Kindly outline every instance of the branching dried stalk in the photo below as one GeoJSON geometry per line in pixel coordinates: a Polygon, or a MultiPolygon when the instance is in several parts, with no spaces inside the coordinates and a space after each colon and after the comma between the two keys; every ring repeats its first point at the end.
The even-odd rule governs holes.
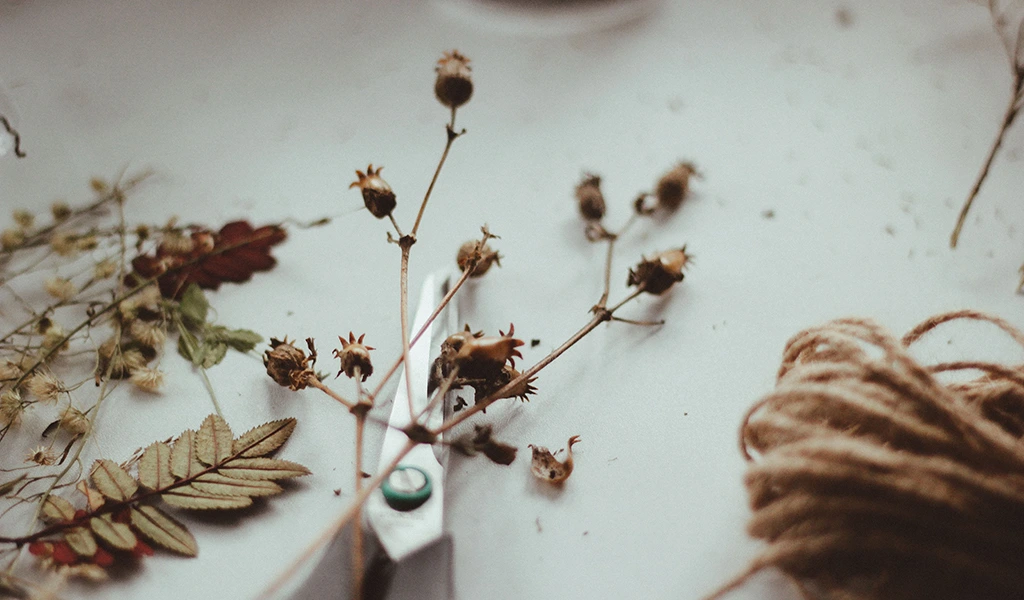
{"type": "MultiPolygon", "coordinates": [[[[411,386],[409,351],[470,277],[479,277],[501,258],[487,243],[495,237],[485,225],[480,239],[463,245],[456,258],[462,274],[431,314],[423,328],[410,337],[408,314],[409,255],[417,239],[424,212],[453,144],[466,130],[455,131],[455,112],[473,93],[467,59],[454,50],[440,60],[435,91],[440,102],[451,109],[444,150],[408,234],[404,234],[392,212],[396,205],[395,193],[371,163],[365,172],[357,171],[358,180],[351,186],[360,188],[366,208],[378,219],[388,218],[398,237],[387,237],[401,249],[400,296],[402,351],[369,392],[361,384],[372,371],[366,346],[351,333],[334,355],[341,360],[342,371],[356,382],[356,401],[343,397],[320,380],[311,366],[317,354],[311,340],[307,340],[309,354],[285,342],[276,342],[265,358],[268,372],[277,382],[294,390],[312,386],[343,405],[355,416],[356,469],[354,495],[347,510],[261,594],[263,598],[273,595],[321,546],[349,523],[353,528],[353,598],[363,598],[363,526],[361,517],[363,504],[411,450],[419,444],[437,444],[442,433],[450,431],[503,398],[527,398],[536,391],[532,384],[538,373],[600,325],[612,321],[654,326],[664,322],[624,319],[616,313],[643,294],[662,294],[684,278],[683,271],[690,259],[684,247],[663,252],[642,261],[628,274],[627,283],[635,288],[609,306],[615,242],[640,218],[676,210],[686,195],[690,178],[698,174],[691,163],[681,163],[663,175],[654,192],[640,195],[626,224],[614,234],[601,224],[605,209],[599,178],[591,176],[576,190],[589,241],[607,244],[603,274],[603,292],[586,323],[548,355],[520,373],[513,362],[523,341],[513,338],[514,329],[491,338],[468,330],[451,335],[443,344],[431,380],[431,397],[426,408],[417,412],[412,405],[413,389],[407,389],[413,422],[403,430],[409,440],[388,465],[363,482],[362,461],[365,422],[387,383],[404,364],[407,383],[411,386]],[[450,389],[468,386],[476,390],[475,404],[453,415],[432,429],[425,418],[450,389]],[[361,369],[349,369],[358,354],[361,369]],[[658,200],[653,207],[644,202],[650,195],[658,200]]],[[[492,440],[486,426],[478,431],[477,442],[445,442],[453,448],[474,454],[474,443],[492,460],[504,465],[514,460],[515,448],[492,440]]]]}
{"type": "Polygon", "coordinates": [[[962,207],[951,236],[950,245],[955,248],[968,213],[986,178],[1007,132],[1013,124],[1024,104],[1024,19],[1018,14],[1014,20],[1004,11],[1000,9],[998,0],[989,0],[989,8],[995,29],[1001,40],[1010,63],[1012,78],[1011,95],[997,134],[979,173],[962,207]]]}

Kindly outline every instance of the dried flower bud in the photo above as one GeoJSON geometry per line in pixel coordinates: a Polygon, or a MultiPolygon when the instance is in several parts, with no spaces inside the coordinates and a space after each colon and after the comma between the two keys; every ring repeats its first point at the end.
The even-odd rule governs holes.
{"type": "Polygon", "coordinates": [[[32,229],[34,222],[34,214],[22,209],[18,209],[13,211],[12,215],[15,222],[20,229],[24,231],[28,231],[32,229]]]}
{"type": "Polygon", "coordinates": [[[479,241],[466,241],[459,249],[456,258],[458,266],[461,270],[465,271],[474,257],[476,258],[476,263],[469,277],[479,277],[485,274],[490,268],[492,264],[496,264],[500,267],[500,254],[492,249],[489,244],[485,244],[478,250],[479,241]]]}
{"type": "Polygon", "coordinates": [[[42,402],[47,403],[56,401],[60,393],[66,391],[65,387],[56,377],[49,373],[41,372],[37,372],[26,378],[23,383],[25,389],[32,395],[42,402]]]}
{"type": "Polygon", "coordinates": [[[564,462],[558,461],[552,453],[545,447],[536,447],[532,445],[527,446],[532,449],[533,454],[531,466],[531,471],[534,476],[551,484],[562,484],[571,474],[574,467],[572,451],[573,445],[581,440],[579,435],[569,437],[567,444],[567,455],[564,462]]]}
{"type": "Polygon", "coordinates": [[[94,235],[84,235],[76,239],[76,245],[79,250],[86,251],[95,249],[98,245],[98,238],[94,235]]]}
{"type": "Polygon", "coordinates": [[[90,178],[90,186],[95,193],[102,194],[109,190],[109,184],[101,178],[97,177],[90,178]]]}
{"type": "Polygon", "coordinates": [[[453,109],[458,108],[469,100],[473,92],[473,86],[469,64],[469,59],[461,54],[456,50],[444,53],[443,57],[439,59],[436,69],[437,77],[434,90],[437,98],[443,105],[453,109]]]}
{"type": "MultiPolygon", "coordinates": [[[[519,377],[521,373],[510,365],[505,365],[497,375],[485,380],[479,380],[470,382],[475,391],[475,402],[478,403],[496,392],[513,380],[519,377]]],[[[529,401],[529,396],[538,390],[532,384],[537,378],[532,377],[523,381],[494,399],[509,398],[518,398],[522,401],[529,401]]]]}
{"type": "Polygon", "coordinates": [[[51,296],[63,302],[70,301],[74,296],[77,290],[73,282],[65,278],[54,277],[49,279],[44,282],[45,291],[51,296]]]}
{"type": "Polygon", "coordinates": [[[591,221],[600,221],[606,213],[606,202],[600,189],[601,177],[590,173],[584,175],[583,179],[576,187],[575,194],[580,212],[584,219],[591,221]]]}
{"type": "Polygon", "coordinates": [[[158,392],[163,383],[164,377],[164,373],[157,369],[146,367],[139,367],[131,370],[130,380],[135,386],[144,391],[152,393],[158,392]]]}
{"type": "Polygon", "coordinates": [[[53,202],[50,207],[51,214],[54,220],[58,222],[62,222],[71,216],[72,212],[70,207],[66,202],[57,200],[53,202]]]}
{"type": "Polygon", "coordinates": [[[20,392],[16,389],[8,389],[0,394],[0,425],[4,426],[17,424],[20,420],[23,412],[23,406],[20,392]]]}
{"type": "Polygon", "coordinates": [[[68,257],[74,256],[78,251],[78,247],[76,243],[76,236],[69,232],[57,232],[52,237],[50,241],[50,246],[59,256],[68,257]]]}
{"type": "Polygon", "coordinates": [[[17,380],[23,373],[22,369],[15,363],[9,360],[0,363],[0,383],[17,380]]]}
{"type": "Polygon", "coordinates": [[[13,250],[22,246],[25,242],[25,234],[20,229],[7,229],[0,233],[0,248],[6,251],[13,250]]]}
{"type": "Polygon", "coordinates": [[[62,411],[59,421],[61,428],[74,435],[82,435],[88,432],[91,426],[89,419],[83,412],[69,405],[62,411]]]}
{"type": "Polygon", "coordinates": [[[129,327],[129,333],[131,337],[145,346],[156,349],[162,347],[168,334],[161,321],[146,321],[138,319],[132,321],[129,327]]]}
{"type": "Polygon", "coordinates": [[[390,186],[380,175],[383,167],[378,167],[375,171],[372,164],[369,164],[365,174],[357,169],[356,173],[358,180],[350,184],[349,188],[359,187],[366,207],[372,215],[378,218],[383,218],[389,215],[394,209],[396,205],[396,197],[390,186]]]}
{"type": "Polygon", "coordinates": [[[679,207],[688,193],[689,181],[691,177],[700,177],[694,164],[689,162],[680,162],[678,165],[663,175],[657,184],[655,194],[659,206],[666,210],[673,211],[679,207]]]}
{"type": "Polygon", "coordinates": [[[42,342],[42,348],[49,350],[57,347],[59,351],[68,350],[69,344],[67,337],[67,332],[60,324],[52,323],[44,330],[44,336],[42,342]]]}
{"type": "Polygon", "coordinates": [[[641,286],[643,291],[656,295],[660,295],[677,283],[684,279],[684,270],[692,258],[686,253],[686,245],[680,248],[666,251],[659,253],[650,259],[644,258],[635,268],[630,270],[627,282],[628,286],[641,286]]]}
{"type": "Polygon", "coordinates": [[[94,277],[97,279],[105,279],[114,275],[117,270],[117,263],[111,259],[106,259],[96,264],[94,268],[94,277]]]}
{"type": "Polygon", "coordinates": [[[304,351],[297,348],[285,338],[283,341],[272,337],[270,343],[271,349],[264,352],[264,362],[268,375],[281,386],[288,387],[293,390],[299,390],[307,387],[309,378],[316,375],[310,366],[315,362],[316,354],[313,348],[311,339],[306,339],[312,353],[308,358],[304,351]]]}
{"type": "Polygon", "coordinates": [[[372,374],[373,368],[369,353],[373,348],[363,344],[364,334],[360,335],[357,340],[351,331],[347,341],[339,335],[339,339],[342,346],[341,350],[334,349],[334,356],[340,359],[340,368],[337,377],[344,373],[350,378],[356,377],[357,368],[363,382],[372,374]]]}
{"type": "Polygon", "coordinates": [[[26,458],[25,462],[31,462],[41,466],[48,466],[56,464],[57,458],[55,454],[51,449],[44,446],[40,446],[29,452],[26,458]]]}

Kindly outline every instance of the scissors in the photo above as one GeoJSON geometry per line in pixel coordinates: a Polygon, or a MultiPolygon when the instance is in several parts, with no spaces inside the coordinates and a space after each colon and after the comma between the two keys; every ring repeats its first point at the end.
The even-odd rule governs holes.
{"type": "MultiPolygon", "coordinates": [[[[444,475],[447,458],[446,446],[421,444],[414,447],[368,499],[365,510],[370,525],[380,544],[382,552],[370,564],[366,574],[366,598],[396,600],[400,598],[435,599],[452,599],[452,543],[443,533],[444,475]]],[[[429,405],[428,380],[431,366],[443,340],[458,329],[458,311],[454,298],[428,327],[409,353],[409,387],[404,368],[400,377],[379,459],[379,469],[385,469],[406,445],[407,437],[402,429],[429,405]]],[[[444,270],[428,274],[424,281],[412,328],[413,333],[419,331],[450,288],[453,276],[444,270]]],[[[418,420],[421,425],[434,429],[443,424],[446,402],[438,403],[418,420]]]]}

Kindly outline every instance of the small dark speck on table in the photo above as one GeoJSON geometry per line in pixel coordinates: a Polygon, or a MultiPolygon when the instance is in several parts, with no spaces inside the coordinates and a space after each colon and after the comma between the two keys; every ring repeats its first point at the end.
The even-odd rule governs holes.
{"type": "Polygon", "coordinates": [[[535,339],[531,339],[530,346],[531,344],[531,348],[534,348],[541,344],[541,340],[539,339],[533,338],[535,339]]]}
{"type": "Polygon", "coordinates": [[[768,220],[774,219],[776,215],[775,211],[772,209],[767,209],[761,212],[761,217],[768,220]]]}

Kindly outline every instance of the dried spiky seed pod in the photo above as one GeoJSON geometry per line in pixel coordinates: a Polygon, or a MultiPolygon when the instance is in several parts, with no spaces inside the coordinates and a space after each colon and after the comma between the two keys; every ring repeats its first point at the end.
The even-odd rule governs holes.
{"type": "Polygon", "coordinates": [[[460,376],[471,379],[491,379],[500,375],[504,366],[509,362],[514,368],[514,359],[523,355],[516,349],[526,343],[521,340],[514,338],[514,326],[510,324],[510,331],[506,334],[500,331],[500,336],[471,337],[465,340],[454,357],[454,361],[459,367],[460,376]]]}
{"type": "Polygon", "coordinates": [[[369,352],[375,348],[363,345],[365,334],[361,334],[357,339],[351,331],[347,340],[339,335],[339,340],[342,346],[341,350],[334,349],[334,356],[340,359],[340,368],[337,377],[344,373],[350,378],[355,378],[357,370],[363,382],[374,372],[369,352]]]}
{"type": "Polygon", "coordinates": [[[445,106],[454,109],[466,103],[470,98],[473,92],[473,86],[469,64],[470,60],[456,50],[443,53],[443,57],[439,59],[436,69],[437,76],[434,89],[437,99],[445,106]]]}
{"type": "Polygon", "coordinates": [[[686,245],[680,248],[660,252],[650,259],[644,258],[635,268],[630,270],[627,282],[628,286],[641,286],[645,292],[657,295],[664,293],[676,283],[681,282],[684,278],[684,271],[692,258],[686,252],[686,245]]]}
{"type": "Polygon", "coordinates": [[[659,207],[671,211],[677,210],[688,193],[690,177],[700,177],[694,164],[689,162],[681,162],[664,174],[657,183],[655,194],[659,207]]]}
{"type": "Polygon", "coordinates": [[[584,219],[591,221],[600,221],[606,213],[606,202],[600,189],[601,177],[590,173],[586,173],[581,181],[577,186],[575,190],[575,195],[578,205],[579,210],[584,219]]]}
{"type": "Polygon", "coordinates": [[[493,264],[497,264],[500,268],[500,254],[491,248],[489,244],[483,244],[482,248],[478,249],[479,241],[466,241],[459,249],[456,258],[459,269],[464,271],[467,269],[471,260],[476,256],[476,264],[470,273],[470,277],[479,277],[485,274],[493,264]]]}
{"type": "Polygon", "coordinates": [[[368,164],[366,174],[356,169],[357,181],[350,184],[349,188],[359,187],[366,207],[372,215],[378,218],[383,218],[389,215],[394,209],[396,205],[396,196],[389,184],[379,175],[384,167],[378,167],[375,171],[372,164],[368,164]]]}
{"type": "Polygon", "coordinates": [[[311,367],[317,357],[311,338],[307,338],[307,342],[311,355],[307,356],[304,351],[297,348],[285,338],[283,341],[272,337],[270,343],[271,349],[264,352],[264,362],[268,375],[281,386],[288,387],[294,391],[307,387],[309,377],[316,377],[311,367]]]}

